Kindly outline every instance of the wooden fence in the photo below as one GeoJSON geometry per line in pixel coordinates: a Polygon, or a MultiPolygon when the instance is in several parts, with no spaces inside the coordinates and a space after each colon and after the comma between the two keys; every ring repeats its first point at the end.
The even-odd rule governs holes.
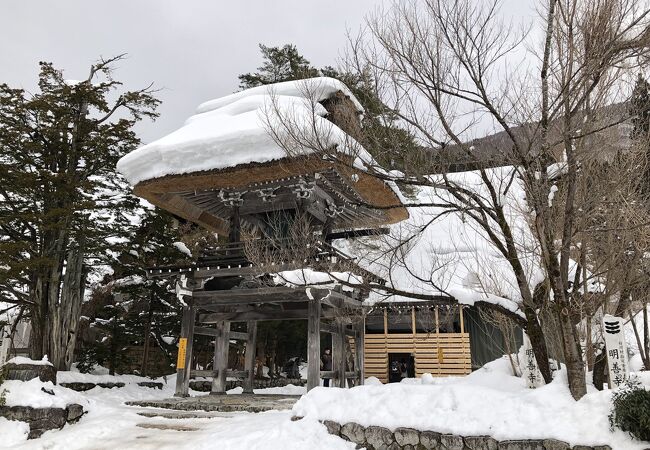
{"type": "Polygon", "coordinates": [[[470,335],[464,329],[462,308],[460,308],[460,333],[449,333],[439,332],[437,310],[436,314],[436,331],[428,333],[416,332],[415,319],[415,313],[413,309],[413,325],[411,333],[388,333],[387,312],[384,312],[384,333],[366,333],[364,339],[364,377],[374,376],[383,382],[388,382],[389,358],[389,353],[405,353],[414,356],[415,374],[418,378],[425,373],[429,373],[434,376],[461,376],[471,373],[470,335]]]}

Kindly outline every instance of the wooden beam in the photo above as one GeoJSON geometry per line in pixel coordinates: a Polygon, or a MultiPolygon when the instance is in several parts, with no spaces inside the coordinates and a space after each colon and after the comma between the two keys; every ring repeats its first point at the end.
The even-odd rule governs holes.
{"type": "MultiPolygon", "coordinates": [[[[219,371],[209,370],[191,370],[191,377],[213,377],[218,374],[219,371]]],[[[247,377],[248,373],[246,370],[226,370],[226,377],[243,378],[247,377]]]]}
{"type": "Polygon", "coordinates": [[[260,288],[240,289],[205,291],[192,291],[192,297],[196,299],[205,299],[203,298],[214,299],[243,298],[252,297],[259,297],[269,295],[279,295],[277,296],[300,293],[306,296],[304,289],[281,286],[279,287],[266,287],[260,288]]]}
{"type": "MultiPolygon", "coordinates": [[[[341,375],[338,371],[320,371],[320,377],[323,378],[329,378],[331,379],[338,380],[341,375]]],[[[358,377],[359,373],[355,370],[356,371],[345,371],[344,376],[345,379],[353,379],[358,377]]]]}
{"type": "Polygon", "coordinates": [[[320,364],[321,360],[320,349],[320,331],[321,309],[321,304],[319,298],[313,298],[308,303],[308,364],[307,387],[308,391],[320,385],[320,364]]]}
{"type": "Polygon", "coordinates": [[[335,232],[328,233],[325,238],[327,241],[339,239],[348,239],[369,236],[385,235],[389,234],[390,230],[389,228],[376,228],[372,229],[346,230],[345,231],[335,232]]]}
{"type": "Polygon", "coordinates": [[[229,340],[230,321],[223,321],[216,324],[220,334],[216,338],[215,343],[215,347],[213,363],[213,367],[217,375],[212,379],[211,395],[221,395],[226,393],[226,373],[228,366],[229,340]]]}
{"type": "MultiPolygon", "coordinates": [[[[220,332],[217,328],[199,327],[195,326],[194,333],[200,335],[204,335],[216,337],[220,336],[220,332]]],[[[227,334],[229,334],[229,339],[240,340],[248,340],[248,333],[231,331],[227,334]]]]}
{"type": "MultiPolygon", "coordinates": [[[[320,329],[321,332],[326,333],[334,334],[339,332],[339,328],[335,325],[329,323],[325,323],[321,322],[320,329]]],[[[356,331],[353,329],[349,329],[351,328],[344,327],[343,330],[346,336],[356,336],[356,331]]]]}
{"type": "Polygon", "coordinates": [[[257,322],[253,321],[247,321],[247,338],[245,346],[244,367],[247,375],[243,383],[243,392],[252,394],[253,392],[255,365],[256,348],[257,328],[257,322]]]}
{"type": "MultiPolygon", "coordinates": [[[[200,323],[205,324],[216,323],[222,320],[228,320],[234,322],[239,322],[252,320],[257,321],[280,320],[303,320],[308,319],[308,309],[284,310],[277,309],[271,311],[265,310],[244,312],[224,313],[208,313],[200,316],[200,323]]],[[[340,313],[334,310],[322,310],[321,315],[322,318],[336,318],[340,313]]]]}

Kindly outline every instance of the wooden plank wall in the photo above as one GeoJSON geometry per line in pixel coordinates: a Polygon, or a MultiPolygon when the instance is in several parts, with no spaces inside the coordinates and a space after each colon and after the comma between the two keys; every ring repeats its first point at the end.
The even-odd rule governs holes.
{"type": "MultiPolygon", "coordinates": [[[[461,376],[471,373],[470,337],[464,330],[461,311],[461,333],[441,333],[437,332],[427,333],[393,333],[365,334],[364,357],[365,377],[375,376],[384,383],[388,381],[388,353],[408,353],[414,355],[416,376],[419,377],[428,372],[434,376],[461,376]]],[[[385,325],[384,330],[388,330],[385,313],[384,317],[385,325]]]]}

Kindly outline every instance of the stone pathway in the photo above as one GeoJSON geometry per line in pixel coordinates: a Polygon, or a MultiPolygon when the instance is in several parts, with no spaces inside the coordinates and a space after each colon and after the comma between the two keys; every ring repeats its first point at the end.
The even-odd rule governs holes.
{"type": "Polygon", "coordinates": [[[126,402],[128,406],[148,407],[187,411],[235,412],[251,412],[255,413],[273,410],[287,410],[291,409],[300,396],[260,394],[242,394],[240,395],[206,395],[197,397],[173,398],[159,400],[126,402]]]}

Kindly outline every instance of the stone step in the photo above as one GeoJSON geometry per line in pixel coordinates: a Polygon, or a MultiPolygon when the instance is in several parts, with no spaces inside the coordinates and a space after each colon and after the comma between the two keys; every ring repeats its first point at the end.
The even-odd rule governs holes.
{"type": "Polygon", "coordinates": [[[137,427],[147,429],[165,430],[176,431],[181,431],[185,432],[196,431],[200,428],[185,425],[177,424],[169,424],[147,423],[140,423],[136,425],[137,427]]]}
{"type": "Polygon", "coordinates": [[[149,418],[153,418],[158,417],[166,419],[186,419],[219,418],[228,418],[233,417],[234,414],[214,412],[190,411],[160,410],[145,410],[143,411],[137,412],[138,415],[149,418]]]}

